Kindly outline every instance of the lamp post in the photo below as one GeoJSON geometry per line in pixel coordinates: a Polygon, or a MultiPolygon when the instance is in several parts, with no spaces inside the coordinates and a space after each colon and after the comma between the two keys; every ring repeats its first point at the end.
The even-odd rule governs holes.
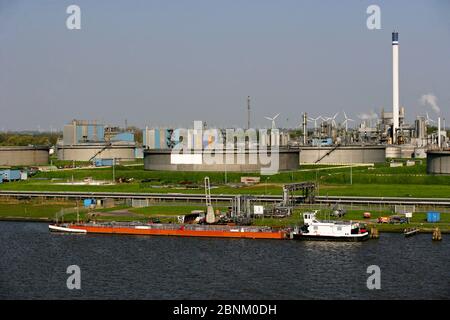
{"type": "Polygon", "coordinates": [[[113,178],[113,184],[115,184],[115,158],[113,158],[112,170],[113,178]]]}
{"type": "Polygon", "coordinates": [[[352,186],[352,152],[350,153],[351,157],[350,172],[350,183],[352,186]]]}
{"type": "Polygon", "coordinates": [[[268,181],[270,178],[271,177],[266,177],[265,190],[265,195],[267,195],[267,185],[268,181]]]}
{"type": "Polygon", "coordinates": [[[224,176],[225,180],[225,186],[227,183],[227,171],[226,160],[226,158],[224,162],[225,166],[225,178],[224,176]]]}

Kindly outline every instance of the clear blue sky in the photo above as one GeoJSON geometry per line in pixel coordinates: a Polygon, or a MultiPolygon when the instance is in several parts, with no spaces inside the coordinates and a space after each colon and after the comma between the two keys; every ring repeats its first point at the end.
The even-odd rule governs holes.
{"type": "Polygon", "coordinates": [[[444,117],[449,117],[450,95],[450,0],[405,1],[372,1],[356,0],[338,1],[194,0],[128,1],[122,0],[22,1],[0,0],[0,129],[14,130],[60,128],[73,118],[102,120],[106,123],[123,124],[126,118],[133,125],[187,126],[194,120],[203,120],[212,125],[244,127],[246,123],[246,96],[252,96],[252,125],[257,126],[270,126],[264,116],[281,113],[277,125],[292,127],[299,123],[303,111],[312,116],[333,114],[344,109],[355,120],[358,114],[383,107],[390,111],[392,105],[391,78],[391,31],[396,28],[400,34],[400,100],[410,121],[427,110],[436,118],[432,111],[420,105],[420,96],[429,93],[436,95],[444,117]],[[71,31],[66,28],[66,7],[71,4],[80,5],[82,12],[82,30],[71,31]],[[366,9],[371,3],[381,6],[381,30],[368,30],[366,26],[366,9]]]}

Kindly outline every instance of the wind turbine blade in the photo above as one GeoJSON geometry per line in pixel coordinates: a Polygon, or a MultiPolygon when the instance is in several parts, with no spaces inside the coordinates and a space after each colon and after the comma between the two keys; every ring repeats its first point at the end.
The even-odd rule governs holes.
{"type": "Polygon", "coordinates": [[[273,119],[269,117],[263,117],[266,119],[270,121],[274,120],[273,119]]]}
{"type": "Polygon", "coordinates": [[[281,114],[279,113],[277,114],[273,117],[273,121],[274,120],[281,114]]]}

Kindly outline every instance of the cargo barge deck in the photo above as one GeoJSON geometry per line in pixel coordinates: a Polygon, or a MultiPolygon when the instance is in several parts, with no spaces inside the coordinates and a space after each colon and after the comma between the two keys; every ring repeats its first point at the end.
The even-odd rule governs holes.
{"type": "Polygon", "coordinates": [[[171,236],[192,237],[210,237],[233,238],[264,239],[287,239],[289,234],[288,230],[282,229],[276,229],[269,227],[245,226],[213,225],[179,224],[145,224],[105,223],[86,223],[82,224],[53,224],[49,225],[49,230],[55,232],[80,233],[111,234],[136,235],[171,236]]]}

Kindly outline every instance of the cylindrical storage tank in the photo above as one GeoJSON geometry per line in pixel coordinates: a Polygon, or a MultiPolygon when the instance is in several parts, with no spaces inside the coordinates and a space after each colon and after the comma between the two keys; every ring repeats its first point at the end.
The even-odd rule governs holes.
{"type": "Polygon", "coordinates": [[[187,153],[186,154],[175,152],[171,150],[144,150],[144,170],[182,171],[209,171],[214,172],[218,171],[227,172],[261,172],[270,168],[279,171],[297,170],[299,167],[299,155],[300,153],[298,149],[288,149],[280,148],[276,154],[266,154],[267,150],[253,150],[249,149],[241,150],[223,150],[215,151],[214,153],[200,150],[193,154],[187,153]]]}
{"type": "Polygon", "coordinates": [[[97,159],[118,159],[126,161],[135,159],[135,143],[115,143],[108,147],[104,144],[82,144],[71,146],[57,145],[57,154],[59,160],[84,161],[89,161],[93,156],[97,159]]]}
{"type": "Polygon", "coordinates": [[[386,149],[386,158],[401,158],[402,156],[402,151],[401,147],[395,146],[387,146],[386,149]]]}
{"type": "Polygon", "coordinates": [[[430,174],[450,174],[450,150],[443,151],[439,151],[435,150],[437,151],[427,151],[427,173],[430,174]]]}
{"type": "Polygon", "coordinates": [[[354,163],[352,164],[363,163],[384,163],[386,158],[386,147],[377,145],[371,146],[328,146],[300,147],[300,164],[347,164],[354,163]]]}
{"type": "Polygon", "coordinates": [[[49,162],[49,146],[0,146],[0,166],[9,166],[32,165],[47,165],[49,162]]]}

